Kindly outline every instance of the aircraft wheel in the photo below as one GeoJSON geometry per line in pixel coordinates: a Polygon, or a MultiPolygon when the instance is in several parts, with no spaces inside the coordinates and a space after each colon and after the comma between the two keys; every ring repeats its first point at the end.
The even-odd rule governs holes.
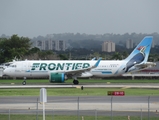
{"type": "Polygon", "coordinates": [[[23,81],[22,84],[25,85],[26,85],[26,81],[23,81]]]}
{"type": "Polygon", "coordinates": [[[78,83],[79,85],[79,81],[77,80],[73,80],[73,84],[77,85],[78,83]]]}

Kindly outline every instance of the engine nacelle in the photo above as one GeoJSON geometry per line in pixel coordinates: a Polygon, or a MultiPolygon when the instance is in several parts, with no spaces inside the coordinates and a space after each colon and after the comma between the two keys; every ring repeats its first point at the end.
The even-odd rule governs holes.
{"type": "Polygon", "coordinates": [[[64,73],[50,73],[49,78],[50,83],[63,83],[64,82],[66,78],[64,73]]]}

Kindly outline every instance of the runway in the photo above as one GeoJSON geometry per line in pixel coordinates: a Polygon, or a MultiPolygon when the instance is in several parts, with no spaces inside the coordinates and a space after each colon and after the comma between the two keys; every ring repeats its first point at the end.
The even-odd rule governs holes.
{"type": "MultiPolygon", "coordinates": [[[[122,97],[100,96],[53,96],[48,96],[47,101],[47,103],[45,103],[45,107],[47,114],[52,114],[53,111],[57,114],[76,115],[78,110],[79,112],[80,110],[80,114],[89,115],[95,114],[96,111],[100,115],[110,115],[111,107],[112,104],[112,112],[113,110],[115,116],[118,115],[140,115],[141,109],[143,113],[143,114],[147,115],[148,109],[148,105],[150,106],[149,109],[151,115],[153,116],[157,116],[159,114],[156,114],[156,110],[159,111],[159,96],[150,96],[149,100],[149,104],[148,101],[148,96],[124,96],[122,97]]],[[[39,98],[39,96],[21,96],[17,97],[14,96],[10,97],[0,97],[0,113],[7,113],[9,109],[13,113],[22,113],[27,114],[36,113],[37,105],[38,107],[38,111],[42,111],[42,107],[44,106],[40,103],[39,98]]]]}
{"type": "MultiPolygon", "coordinates": [[[[110,116],[110,115],[112,111],[114,116],[123,116],[127,115],[136,116],[140,116],[142,111],[142,116],[147,116],[149,110],[149,115],[152,116],[159,116],[158,111],[159,113],[159,96],[112,96],[60,96],[48,96],[47,99],[47,103],[45,103],[46,114],[53,114],[53,112],[57,115],[77,115],[77,111],[81,115],[93,115],[97,114],[102,116],[110,116]]],[[[36,114],[37,112],[37,108],[38,106],[38,111],[41,115],[43,107],[40,101],[39,96],[0,96],[0,113],[5,113],[5,115],[9,111],[13,114],[36,114]]],[[[134,85],[129,84],[117,85],[117,84],[95,85],[90,85],[86,84],[80,85],[54,85],[50,84],[52,85],[6,85],[8,86],[2,85],[0,87],[1,89],[8,88],[42,88],[42,87],[46,88],[63,87],[61,88],[74,87],[101,87],[130,88],[159,88],[159,84],[132,84],[134,85]]]]}
{"type": "Polygon", "coordinates": [[[78,85],[66,84],[57,84],[41,85],[17,85],[13,84],[7,85],[0,85],[0,89],[9,88],[72,88],[72,87],[76,88],[80,88],[82,86],[85,88],[96,88],[100,87],[107,88],[152,88],[157,89],[159,88],[159,84],[158,83],[154,84],[156,83],[150,84],[144,84],[138,83],[140,84],[103,84],[105,85],[97,84],[82,84],[78,85]]]}

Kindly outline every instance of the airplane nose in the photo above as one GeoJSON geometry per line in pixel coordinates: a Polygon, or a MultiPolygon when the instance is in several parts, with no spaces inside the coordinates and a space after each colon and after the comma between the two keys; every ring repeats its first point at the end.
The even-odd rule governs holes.
{"type": "Polygon", "coordinates": [[[5,75],[9,75],[9,70],[8,69],[4,69],[3,72],[3,77],[5,75]]]}
{"type": "Polygon", "coordinates": [[[3,75],[6,75],[6,72],[4,68],[3,73],[3,75]]]}

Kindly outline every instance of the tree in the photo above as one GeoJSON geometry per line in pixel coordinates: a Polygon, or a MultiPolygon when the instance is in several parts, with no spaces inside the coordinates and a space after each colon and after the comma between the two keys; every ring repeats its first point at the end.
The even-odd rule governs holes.
{"type": "Polygon", "coordinates": [[[93,55],[95,57],[98,59],[100,57],[100,53],[98,52],[94,52],[93,55]]]}
{"type": "Polygon", "coordinates": [[[68,60],[68,59],[67,55],[63,54],[59,54],[60,59],[63,60],[68,60]]]}
{"type": "Polygon", "coordinates": [[[158,54],[155,53],[155,54],[150,53],[148,59],[148,61],[153,62],[155,62],[159,60],[158,54]]]}
{"type": "Polygon", "coordinates": [[[121,54],[119,52],[115,52],[112,57],[112,59],[117,60],[121,60],[122,58],[121,54]]]}
{"type": "Polygon", "coordinates": [[[40,49],[36,47],[32,48],[28,51],[28,54],[31,54],[36,53],[40,51],[40,49]]]}
{"type": "Polygon", "coordinates": [[[122,54],[122,59],[124,59],[128,57],[128,55],[127,51],[123,51],[122,54]]]}
{"type": "Polygon", "coordinates": [[[50,50],[46,51],[39,51],[38,54],[39,59],[44,60],[58,60],[59,58],[56,54],[52,53],[54,52],[50,50]]]}
{"type": "Polygon", "coordinates": [[[1,55],[0,63],[11,61],[15,58],[19,59],[24,55],[27,53],[31,46],[31,43],[29,38],[25,37],[19,37],[18,35],[15,35],[11,36],[11,38],[0,38],[0,57],[1,55]]]}

